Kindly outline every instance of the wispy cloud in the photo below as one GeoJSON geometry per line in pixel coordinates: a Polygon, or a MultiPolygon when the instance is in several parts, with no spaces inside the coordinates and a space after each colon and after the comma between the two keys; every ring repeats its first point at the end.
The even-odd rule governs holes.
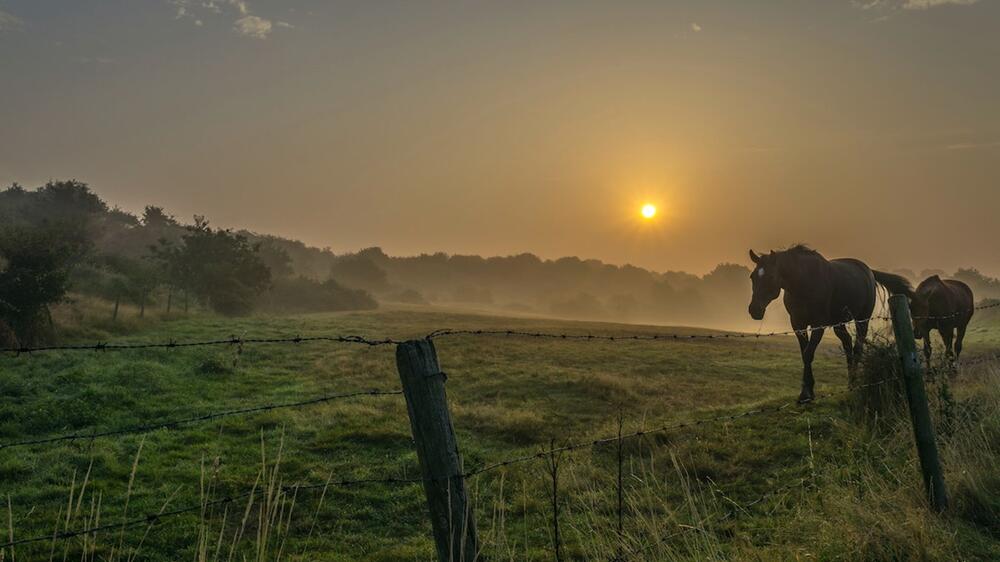
{"type": "Polygon", "coordinates": [[[254,14],[246,0],[167,0],[176,10],[175,19],[190,19],[195,26],[202,27],[206,17],[213,14],[220,15],[228,14],[233,18],[232,29],[241,36],[259,39],[267,39],[275,28],[295,28],[292,24],[282,21],[276,21],[254,14]]]}
{"type": "Polygon", "coordinates": [[[236,7],[242,15],[249,15],[250,12],[246,3],[244,0],[229,0],[229,4],[236,7]]]}
{"type": "Polygon", "coordinates": [[[259,39],[266,39],[272,31],[273,26],[270,20],[251,15],[247,15],[237,20],[234,24],[234,29],[242,35],[259,39]]]}
{"type": "Polygon", "coordinates": [[[698,32],[702,31],[702,26],[695,22],[691,22],[693,23],[690,23],[690,29],[694,32],[698,32]]]}
{"type": "Polygon", "coordinates": [[[20,28],[24,22],[19,18],[11,13],[0,10],[0,32],[20,28]]]}
{"type": "Polygon", "coordinates": [[[944,147],[948,150],[972,150],[979,149],[996,148],[1000,147],[1000,141],[993,141],[989,142],[968,142],[951,144],[944,147]]]}
{"type": "Polygon", "coordinates": [[[949,5],[964,6],[972,5],[978,3],[979,0],[905,0],[902,6],[904,9],[919,10],[923,10],[936,7],[949,5]]]}
{"type": "Polygon", "coordinates": [[[888,8],[886,9],[924,10],[944,6],[968,6],[979,3],[979,0],[852,0],[852,3],[857,7],[864,10],[879,9],[888,8]]]}

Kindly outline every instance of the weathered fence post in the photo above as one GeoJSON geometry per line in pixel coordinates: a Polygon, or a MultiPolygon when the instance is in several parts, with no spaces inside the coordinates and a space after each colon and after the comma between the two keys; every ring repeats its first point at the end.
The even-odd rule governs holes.
{"type": "Polygon", "coordinates": [[[623,439],[624,415],[620,408],[618,420],[617,449],[617,523],[618,543],[616,551],[617,553],[617,560],[624,560],[624,554],[623,550],[624,540],[624,513],[623,480],[623,439]]]}
{"type": "Polygon", "coordinates": [[[471,562],[477,557],[479,547],[476,527],[463,476],[462,462],[448,408],[444,383],[446,378],[439,365],[434,345],[430,339],[408,341],[397,345],[396,358],[427,498],[438,557],[441,562],[471,562]]]}
{"type": "Polygon", "coordinates": [[[889,300],[893,326],[897,347],[901,357],[904,383],[910,413],[924,482],[931,505],[936,511],[942,511],[947,508],[947,495],[937,449],[923,378],[923,370],[918,357],[907,296],[903,295],[892,295],[889,300]]]}

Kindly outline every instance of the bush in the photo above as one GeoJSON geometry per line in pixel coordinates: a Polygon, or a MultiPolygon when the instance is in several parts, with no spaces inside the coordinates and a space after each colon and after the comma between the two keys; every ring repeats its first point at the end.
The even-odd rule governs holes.
{"type": "Polygon", "coordinates": [[[290,312],[325,312],[359,310],[368,310],[377,308],[377,302],[368,292],[358,289],[349,289],[332,280],[321,283],[305,277],[278,279],[263,297],[263,306],[273,311],[290,312]]]}
{"type": "Polygon", "coordinates": [[[79,225],[67,224],[39,226],[9,226],[0,233],[0,319],[17,337],[21,344],[35,345],[47,339],[50,335],[51,319],[49,315],[49,306],[63,300],[69,287],[71,270],[87,251],[79,225]]]}
{"type": "Polygon", "coordinates": [[[428,300],[419,292],[413,289],[406,289],[388,296],[385,300],[406,304],[425,305],[429,304],[428,300]]]}
{"type": "Polygon", "coordinates": [[[897,419],[899,415],[906,413],[905,390],[902,377],[900,359],[894,341],[883,339],[874,339],[865,348],[865,352],[860,365],[851,376],[850,387],[854,389],[852,398],[854,411],[857,418],[873,427],[883,420],[897,419]]]}

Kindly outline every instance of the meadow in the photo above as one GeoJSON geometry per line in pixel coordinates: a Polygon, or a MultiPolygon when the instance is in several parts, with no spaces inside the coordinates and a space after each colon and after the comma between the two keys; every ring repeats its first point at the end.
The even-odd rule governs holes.
{"type": "MultiPolygon", "coordinates": [[[[582,448],[559,456],[560,547],[562,559],[717,560],[979,560],[1000,558],[1000,481],[994,466],[1000,449],[1000,373],[995,363],[979,360],[1000,348],[1000,314],[991,311],[974,319],[965,348],[969,365],[929,386],[952,503],[948,512],[937,516],[927,509],[908,420],[897,415],[866,423],[857,419],[838,342],[829,332],[816,359],[817,394],[836,393],[813,403],[623,441],[624,515],[619,533],[617,513],[617,449],[615,444],[582,448]]],[[[3,534],[9,541],[102,525],[203,502],[205,509],[124,529],[115,528],[62,541],[41,541],[2,551],[1,560],[432,560],[433,544],[420,484],[378,483],[322,487],[327,481],[416,477],[419,473],[402,396],[366,396],[231,417],[143,434],[0,448],[0,492],[4,501],[3,534]],[[260,490],[256,499],[212,506],[212,499],[260,490]],[[307,492],[286,488],[297,484],[320,484],[307,492]]],[[[801,363],[792,337],[642,341],[577,341],[498,336],[454,336],[435,340],[465,467],[473,468],[569,442],[587,441],[626,432],[787,404],[798,394],[801,363]]],[[[393,347],[317,342],[120,351],[35,353],[0,357],[0,444],[77,432],[87,433],[270,403],[293,402],[330,394],[399,388],[393,347]]],[[[491,316],[453,310],[402,306],[368,312],[228,319],[205,313],[136,319],[128,310],[113,324],[100,304],[82,301],[59,310],[55,321],[65,342],[157,342],[239,337],[342,335],[415,339],[439,328],[509,329],[580,334],[719,333],[706,330],[491,316]]],[[[550,560],[554,558],[550,475],[544,458],[485,473],[469,480],[485,560],[550,560]]]]}

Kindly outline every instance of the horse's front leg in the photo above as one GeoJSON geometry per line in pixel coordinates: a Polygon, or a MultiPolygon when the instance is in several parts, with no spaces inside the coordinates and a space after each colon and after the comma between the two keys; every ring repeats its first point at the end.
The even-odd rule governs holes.
{"type": "Polygon", "coordinates": [[[802,387],[798,401],[801,403],[811,401],[815,398],[814,387],[814,378],[812,369],[812,365],[816,349],[822,338],[824,333],[824,328],[817,328],[810,331],[807,337],[804,331],[797,332],[799,340],[803,363],[803,368],[802,387]]]}

